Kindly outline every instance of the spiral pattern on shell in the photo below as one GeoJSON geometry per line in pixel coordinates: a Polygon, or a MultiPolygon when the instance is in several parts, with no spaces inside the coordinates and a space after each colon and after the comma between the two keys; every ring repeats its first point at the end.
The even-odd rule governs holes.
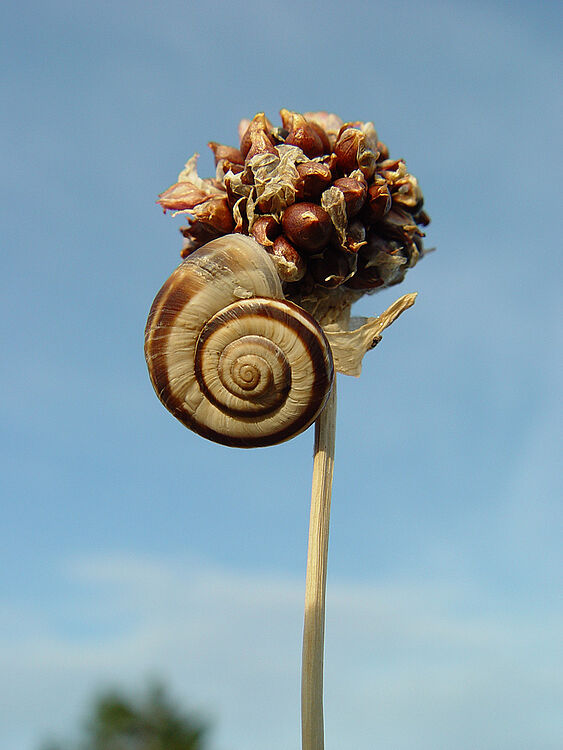
{"type": "Polygon", "coordinates": [[[276,267],[264,249],[251,238],[240,235],[229,235],[212,241],[189,256],[170,276],[154,300],[145,330],[145,354],[151,380],[157,395],[168,410],[186,426],[206,438],[228,446],[249,447],[273,445],[295,436],[310,426],[323,407],[332,385],[334,370],[330,347],[320,326],[308,313],[284,298],[276,267]]]}

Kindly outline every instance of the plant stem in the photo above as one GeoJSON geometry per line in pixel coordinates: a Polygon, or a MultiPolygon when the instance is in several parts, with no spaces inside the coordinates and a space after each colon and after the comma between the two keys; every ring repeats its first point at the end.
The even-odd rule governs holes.
{"type": "Polygon", "coordinates": [[[302,715],[302,750],[324,750],[323,699],[323,672],[326,580],[330,511],[335,445],[336,417],[336,376],[331,393],[325,406],[315,423],[315,445],[306,580],[304,627],[303,639],[301,711],[302,715]]]}

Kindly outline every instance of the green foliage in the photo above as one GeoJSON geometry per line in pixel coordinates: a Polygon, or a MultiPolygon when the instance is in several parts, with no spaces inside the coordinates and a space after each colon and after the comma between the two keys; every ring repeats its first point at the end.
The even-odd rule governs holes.
{"type": "Polygon", "coordinates": [[[43,750],[204,750],[204,737],[206,733],[206,726],[198,719],[185,715],[174,705],[162,685],[153,685],[147,691],[145,696],[140,699],[131,698],[118,691],[112,690],[103,694],[95,701],[86,723],[82,740],[77,743],[68,745],[50,744],[44,745],[43,750]]]}

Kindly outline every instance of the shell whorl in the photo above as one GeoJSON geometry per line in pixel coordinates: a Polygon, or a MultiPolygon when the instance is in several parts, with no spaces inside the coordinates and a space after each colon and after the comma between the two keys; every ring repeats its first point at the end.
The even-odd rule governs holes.
{"type": "Polygon", "coordinates": [[[324,406],[332,385],[334,370],[330,346],[319,324],[301,308],[285,299],[274,263],[264,249],[249,237],[237,234],[215,239],[190,255],[171,275],[155,298],[148,319],[145,334],[145,355],[151,380],[158,397],[170,412],[186,426],[206,438],[229,446],[248,447],[274,445],[297,435],[310,425],[324,406]]]}

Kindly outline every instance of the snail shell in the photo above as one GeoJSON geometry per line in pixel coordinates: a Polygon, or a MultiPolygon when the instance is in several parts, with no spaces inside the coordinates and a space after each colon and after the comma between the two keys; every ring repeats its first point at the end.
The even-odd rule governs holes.
{"type": "Polygon", "coordinates": [[[250,448],[277,444],[291,438],[309,427],[323,408],[332,386],[334,371],[330,346],[319,324],[301,308],[285,299],[275,265],[265,250],[250,237],[236,234],[213,240],[190,255],[169,277],[154,300],[145,329],[145,355],[153,387],[164,406],[187,427],[206,438],[225,445],[250,448]]]}

